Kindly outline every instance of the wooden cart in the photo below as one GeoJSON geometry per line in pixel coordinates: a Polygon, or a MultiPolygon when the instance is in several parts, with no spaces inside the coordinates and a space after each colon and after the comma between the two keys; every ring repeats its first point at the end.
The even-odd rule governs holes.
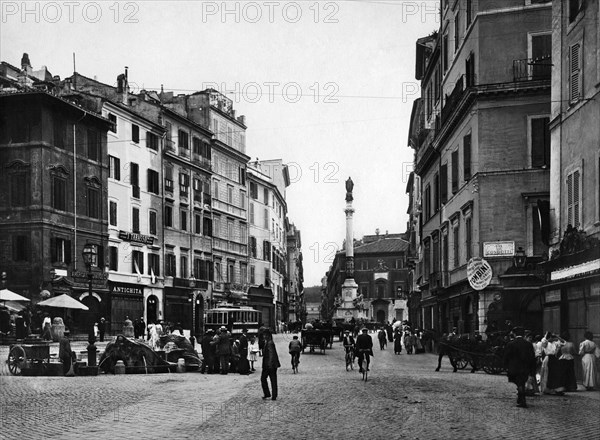
{"type": "Polygon", "coordinates": [[[42,344],[15,344],[10,347],[7,362],[10,373],[14,375],[21,375],[24,370],[34,370],[34,375],[44,375],[49,368],[50,362],[50,347],[48,343],[44,343],[42,344]]]}

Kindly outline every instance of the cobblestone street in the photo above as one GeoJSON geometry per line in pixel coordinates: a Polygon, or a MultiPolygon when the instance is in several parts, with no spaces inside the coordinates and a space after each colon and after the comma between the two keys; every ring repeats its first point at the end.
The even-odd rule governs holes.
{"type": "Polygon", "coordinates": [[[559,397],[545,396],[528,398],[529,409],[515,407],[516,388],[507,382],[506,376],[494,376],[479,372],[472,375],[468,369],[454,373],[446,358],[439,373],[434,371],[437,359],[433,354],[395,356],[390,345],[384,352],[376,349],[368,382],[364,384],[357,370],[345,372],[342,346],[338,341],[325,354],[305,352],[302,356],[298,375],[292,373],[286,346],[292,335],[275,335],[282,367],[279,371],[279,397],[277,401],[263,401],[260,385],[260,362],[256,373],[249,376],[231,375],[203,375],[199,373],[55,378],[0,376],[0,438],[64,439],[148,437],[218,439],[245,438],[412,438],[422,439],[489,438],[497,439],[546,438],[597,438],[600,424],[600,393],[582,391],[559,397]]]}

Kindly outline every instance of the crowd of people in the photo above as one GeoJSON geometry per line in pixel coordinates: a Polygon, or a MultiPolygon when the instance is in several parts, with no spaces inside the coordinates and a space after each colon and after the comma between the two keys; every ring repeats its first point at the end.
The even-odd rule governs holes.
{"type": "Polygon", "coordinates": [[[558,335],[548,332],[543,336],[534,335],[521,327],[515,327],[511,333],[511,340],[506,346],[504,352],[504,364],[507,369],[509,381],[515,383],[517,387],[517,406],[527,408],[526,396],[541,394],[561,396],[568,392],[577,392],[576,370],[575,361],[577,355],[581,356],[582,378],[582,383],[586,390],[593,391],[597,385],[597,363],[600,356],[600,350],[593,340],[593,334],[587,330],[578,350],[572,341],[568,330],[558,335]]]}

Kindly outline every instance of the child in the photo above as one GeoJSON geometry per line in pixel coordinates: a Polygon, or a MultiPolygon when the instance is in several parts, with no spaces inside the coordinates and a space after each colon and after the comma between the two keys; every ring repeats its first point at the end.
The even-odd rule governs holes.
{"type": "Polygon", "coordinates": [[[250,363],[250,371],[254,372],[255,371],[254,366],[254,362],[258,360],[257,357],[259,351],[259,347],[258,342],[255,337],[256,336],[251,336],[250,339],[248,347],[248,360],[250,363]]]}

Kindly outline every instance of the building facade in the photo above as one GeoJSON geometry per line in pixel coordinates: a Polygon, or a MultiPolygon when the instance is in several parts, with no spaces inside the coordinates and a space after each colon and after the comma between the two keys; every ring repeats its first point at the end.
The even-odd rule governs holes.
{"type": "Polygon", "coordinates": [[[519,322],[541,332],[541,313],[538,298],[542,281],[536,273],[534,262],[542,259],[547,249],[542,238],[539,214],[549,197],[550,146],[549,141],[551,42],[550,2],[524,2],[514,0],[500,4],[492,2],[443,1],[441,11],[441,26],[438,32],[417,42],[417,78],[422,80],[422,105],[415,105],[411,125],[410,144],[416,154],[415,173],[420,179],[420,196],[414,199],[419,215],[420,248],[417,277],[421,298],[421,319],[424,328],[447,332],[454,326],[462,333],[484,332],[488,327],[501,329],[519,322]],[[468,266],[486,258],[493,274],[487,286],[474,286],[469,280],[468,266]],[[515,255],[522,250],[529,260],[529,270],[515,271],[515,255]],[[514,29],[509,33],[498,34],[498,29],[514,29]]]}
{"type": "Polygon", "coordinates": [[[110,125],[100,114],[58,97],[53,85],[26,74],[31,68],[28,57],[24,57],[23,73],[27,80],[11,84],[0,93],[0,166],[4,170],[0,179],[5,190],[0,194],[0,241],[2,249],[0,265],[7,276],[6,287],[35,301],[54,295],[66,293],[82,301],[91,310],[66,314],[67,326],[72,330],[87,332],[96,320],[105,313],[108,296],[106,268],[107,263],[108,233],[107,183],[108,179],[107,132],[110,125]],[[82,257],[82,251],[86,244],[94,245],[97,258],[88,271],[82,257]]]}
{"type": "Polygon", "coordinates": [[[287,276],[288,285],[286,290],[288,298],[287,304],[289,305],[287,321],[297,321],[304,322],[306,318],[306,308],[303,293],[304,288],[303,283],[303,259],[301,247],[302,246],[301,237],[301,232],[293,223],[289,223],[287,229],[287,256],[288,278],[287,276]]]}
{"type": "Polygon", "coordinates": [[[548,261],[541,265],[548,278],[542,296],[544,328],[557,332],[568,330],[574,341],[582,341],[585,330],[590,330],[597,336],[600,332],[600,244],[600,124],[600,104],[598,100],[600,89],[600,18],[598,2],[570,1],[554,1],[552,5],[553,30],[553,56],[551,120],[550,124],[551,142],[551,168],[550,201],[548,213],[548,231],[551,248],[548,261]]]}

